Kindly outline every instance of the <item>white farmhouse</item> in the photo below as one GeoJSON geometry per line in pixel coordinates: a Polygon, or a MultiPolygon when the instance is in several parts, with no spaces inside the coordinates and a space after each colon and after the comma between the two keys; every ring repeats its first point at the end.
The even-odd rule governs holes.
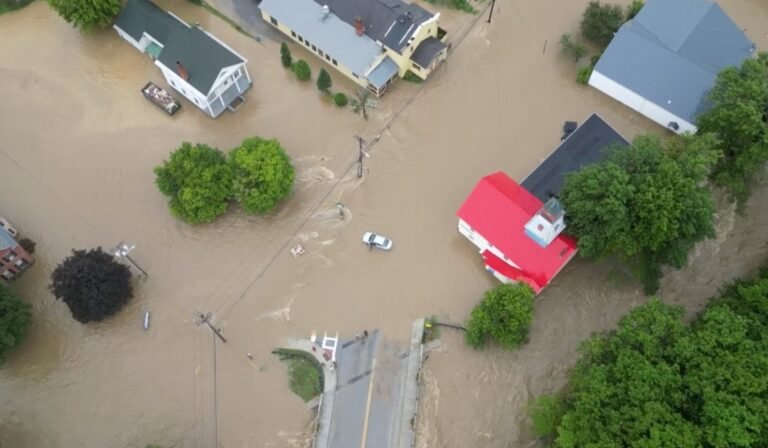
{"type": "Polygon", "coordinates": [[[754,53],[755,46],[715,2],[708,0],[648,0],[635,18],[622,25],[596,65],[589,80],[590,85],[661,125],[677,133],[696,132],[696,117],[708,108],[707,95],[714,85],[718,73],[726,67],[739,65],[754,53]]]}
{"type": "Polygon", "coordinates": [[[191,26],[176,16],[161,9],[149,0],[128,0],[115,22],[114,27],[120,36],[142,52],[148,54],[160,69],[169,85],[210,116],[215,118],[226,109],[233,111],[246,100],[243,95],[251,86],[251,80],[246,67],[247,60],[218,39],[198,26],[191,26]]]}

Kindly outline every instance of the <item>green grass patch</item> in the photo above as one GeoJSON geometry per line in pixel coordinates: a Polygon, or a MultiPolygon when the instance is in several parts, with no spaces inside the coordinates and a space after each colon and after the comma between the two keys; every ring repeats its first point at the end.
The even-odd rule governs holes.
{"type": "Polygon", "coordinates": [[[409,82],[413,82],[414,83],[419,84],[423,83],[423,80],[417,76],[417,75],[410,71],[408,71],[403,77],[404,80],[409,82]]]}
{"type": "Polygon", "coordinates": [[[426,0],[430,3],[440,6],[445,6],[472,14],[476,14],[478,12],[477,9],[472,6],[469,0],[426,0]]]}
{"type": "Polygon", "coordinates": [[[2,14],[14,11],[21,9],[30,4],[34,0],[0,0],[0,14],[2,14]]]}
{"type": "Polygon", "coordinates": [[[297,350],[281,349],[277,349],[272,352],[277,355],[288,367],[289,385],[290,390],[307,402],[318,396],[322,391],[322,373],[320,368],[315,359],[308,354],[297,350]]]}
{"type": "Polygon", "coordinates": [[[440,338],[440,330],[436,316],[433,315],[425,320],[424,330],[423,334],[422,343],[427,343],[440,338]]]}

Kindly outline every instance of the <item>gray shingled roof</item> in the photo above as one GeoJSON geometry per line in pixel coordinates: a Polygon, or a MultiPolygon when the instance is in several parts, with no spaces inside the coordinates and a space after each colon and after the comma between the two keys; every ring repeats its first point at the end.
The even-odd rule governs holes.
{"type": "Polygon", "coordinates": [[[607,148],[612,145],[628,146],[629,144],[623,137],[597,114],[593,114],[572,133],[530,174],[521,182],[522,186],[544,203],[551,197],[559,195],[567,174],[599,161],[605,157],[607,148]]]}
{"type": "Polygon", "coordinates": [[[350,25],[354,26],[355,18],[360,16],[364,25],[365,34],[374,40],[381,42],[387,47],[400,53],[420,24],[432,18],[433,14],[414,3],[410,4],[400,0],[314,0],[319,6],[326,5],[330,8],[331,12],[350,25]]]}
{"type": "Polygon", "coordinates": [[[312,0],[263,0],[260,5],[261,10],[289,28],[345,66],[361,77],[365,76],[372,64],[384,49],[367,35],[357,36],[354,27],[332,14],[325,15],[321,5],[312,0]]]}
{"type": "Polygon", "coordinates": [[[438,53],[444,49],[446,45],[436,38],[430,36],[422,41],[411,57],[411,60],[417,63],[421,68],[428,68],[438,53]]]}
{"type": "Polygon", "coordinates": [[[729,66],[738,65],[753,54],[754,45],[716,3],[710,0],[649,0],[638,15],[620,28],[596,65],[595,70],[663,108],[694,124],[697,116],[707,109],[706,95],[713,86],[718,72],[729,66]]]}
{"type": "Polygon", "coordinates": [[[206,95],[210,91],[222,69],[245,61],[198,27],[190,27],[177,19],[148,0],[129,0],[116,20],[115,25],[139,41],[145,32],[160,42],[164,46],[157,59],[170,70],[176,70],[176,60],[182,63],[189,75],[188,82],[196,89],[206,95]]]}

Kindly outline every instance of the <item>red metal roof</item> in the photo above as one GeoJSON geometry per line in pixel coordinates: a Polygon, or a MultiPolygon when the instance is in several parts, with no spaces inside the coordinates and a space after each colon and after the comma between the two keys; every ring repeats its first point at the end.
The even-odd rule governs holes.
{"type": "MultiPolygon", "coordinates": [[[[534,282],[542,289],[566,265],[576,252],[576,241],[564,235],[559,236],[544,249],[525,234],[525,224],[541,209],[542,202],[501,171],[482,178],[470,195],[458,211],[457,215],[520,269],[520,276],[525,276],[527,283],[534,282]]],[[[509,278],[516,279],[506,274],[501,270],[496,270],[509,278]]],[[[487,257],[485,262],[493,268],[487,257]]]]}

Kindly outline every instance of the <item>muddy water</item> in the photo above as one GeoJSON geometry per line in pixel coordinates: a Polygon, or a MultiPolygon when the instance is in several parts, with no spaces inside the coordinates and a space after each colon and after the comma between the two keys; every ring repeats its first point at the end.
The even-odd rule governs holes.
{"type": "MultiPolygon", "coordinates": [[[[406,339],[411,318],[432,314],[460,322],[492,280],[481,269],[475,249],[456,233],[454,212],[480,176],[501,168],[519,180],[558,144],[560,123],[598,112],[627,136],[658,128],[596,92],[573,84],[575,68],[557,55],[555,43],[563,31],[575,31],[584,2],[498,1],[493,23],[473,26],[462,15],[446,12],[446,22],[468,33],[446,64],[423,89],[399,82],[367,123],[320,100],[312,85],[300,85],[278,65],[276,42],[256,43],[186,2],[162,3],[190,22],[199,22],[247,57],[255,87],[241,111],[212,121],[186,102],[181,114],[170,120],[140,96],[137,90],[148,80],[163,80],[152,64],[110,31],[82,37],[40,3],[0,19],[0,56],[0,180],[0,211],[38,243],[38,264],[17,286],[36,307],[31,337],[0,372],[0,441],[15,447],[72,447],[141,446],[153,442],[199,447],[266,447],[306,447],[312,415],[287,389],[284,368],[268,352],[285,337],[326,330],[346,334],[376,326],[395,338],[406,339]],[[272,216],[254,219],[233,210],[213,225],[189,227],[171,218],[162,197],[153,188],[152,170],[181,140],[202,141],[225,149],[253,134],[279,137],[299,167],[295,196],[272,216]],[[137,299],[114,320],[83,328],[44,289],[49,272],[71,247],[110,246],[122,238],[137,243],[136,259],[150,274],[149,281],[137,283],[137,299]],[[369,139],[379,135],[362,180],[353,174],[355,132],[369,139]],[[396,241],[393,253],[367,252],[358,238],[366,230],[380,231],[396,241]],[[229,342],[214,346],[210,330],[194,325],[196,311],[213,312],[229,342]],[[153,329],[142,334],[139,323],[144,309],[153,312],[153,329]],[[300,241],[308,252],[294,259],[287,250],[300,241]],[[340,219],[335,203],[345,204],[345,219],[340,219]]],[[[444,350],[429,359],[421,446],[527,446],[522,406],[530,395],[561,386],[579,340],[614,323],[628,308],[643,301],[634,283],[608,267],[579,261],[570,265],[539,301],[530,345],[514,354],[468,352],[457,335],[445,334],[444,350]]],[[[664,298],[696,308],[722,279],[751,270],[765,254],[766,216],[755,214],[743,221],[725,212],[720,218],[721,239],[702,245],[689,270],[669,275],[663,286],[664,298]]],[[[762,48],[767,48],[768,7],[756,0],[728,0],[722,4],[762,48]]],[[[333,78],[344,91],[352,87],[333,78]]]]}

